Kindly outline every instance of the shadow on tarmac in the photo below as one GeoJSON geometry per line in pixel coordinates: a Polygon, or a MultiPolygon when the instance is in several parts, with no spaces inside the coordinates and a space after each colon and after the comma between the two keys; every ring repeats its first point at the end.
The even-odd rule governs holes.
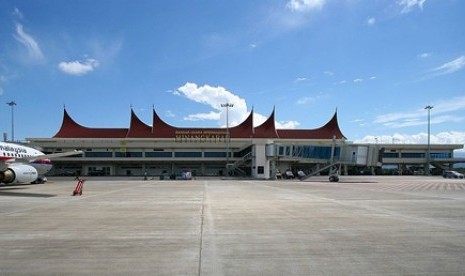
{"type": "Polygon", "coordinates": [[[34,193],[20,192],[18,191],[26,189],[25,187],[0,187],[0,196],[22,197],[26,197],[43,198],[48,198],[57,196],[58,195],[50,194],[40,194],[34,193]],[[16,191],[17,191],[19,192],[15,192],[16,191]]]}

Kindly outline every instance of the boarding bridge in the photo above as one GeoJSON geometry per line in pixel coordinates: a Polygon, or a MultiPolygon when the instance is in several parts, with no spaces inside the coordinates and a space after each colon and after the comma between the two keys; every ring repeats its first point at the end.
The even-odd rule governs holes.
{"type": "MultiPolygon", "coordinates": [[[[330,175],[348,174],[350,169],[358,168],[369,169],[373,173],[384,164],[403,166],[421,164],[426,165],[426,160],[424,156],[425,146],[374,144],[355,144],[343,140],[323,141],[318,141],[306,144],[297,142],[283,143],[274,143],[269,140],[253,140],[251,144],[246,145],[235,151],[233,159],[227,165],[230,175],[258,177],[266,179],[275,178],[278,170],[283,172],[288,169],[297,170],[301,169],[307,174],[306,178],[316,175],[329,169],[330,175]]],[[[430,164],[435,167],[444,170],[450,169],[454,163],[465,161],[463,158],[453,158],[451,146],[443,145],[433,145],[430,164]]]]}
{"type": "Polygon", "coordinates": [[[312,176],[317,175],[323,171],[329,170],[330,181],[338,181],[341,170],[346,175],[349,167],[373,167],[380,166],[379,157],[379,149],[365,145],[356,145],[340,141],[333,140],[332,143],[317,143],[308,145],[298,144],[278,144],[268,145],[274,147],[273,153],[268,156],[275,162],[275,168],[285,171],[288,168],[302,168],[307,175],[302,180],[307,179],[312,176]]]}

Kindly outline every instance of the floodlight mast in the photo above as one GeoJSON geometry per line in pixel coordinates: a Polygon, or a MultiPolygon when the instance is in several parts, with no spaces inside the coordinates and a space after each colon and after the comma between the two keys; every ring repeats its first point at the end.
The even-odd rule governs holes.
{"type": "Polygon", "coordinates": [[[230,146],[230,142],[229,123],[229,108],[235,106],[231,103],[227,103],[221,104],[221,107],[226,108],[226,176],[229,176],[229,164],[230,146]]]}
{"type": "Polygon", "coordinates": [[[428,111],[428,125],[427,144],[427,153],[426,160],[427,158],[426,171],[426,175],[430,176],[430,164],[431,146],[430,142],[431,128],[431,109],[433,109],[433,107],[432,105],[428,105],[424,108],[428,111]]]}
{"type": "Polygon", "coordinates": [[[14,135],[14,106],[16,106],[17,105],[15,101],[10,101],[12,102],[5,103],[11,107],[11,141],[14,141],[15,140],[14,135]]]}

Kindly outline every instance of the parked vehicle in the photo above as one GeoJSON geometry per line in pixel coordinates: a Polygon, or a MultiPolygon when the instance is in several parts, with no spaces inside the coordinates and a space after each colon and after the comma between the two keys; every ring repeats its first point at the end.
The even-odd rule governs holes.
{"type": "Polygon", "coordinates": [[[443,173],[443,177],[446,178],[458,178],[462,179],[464,178],[464,174],[460,173],[456,171],[448,170],[449,171],[444,171],[443,173]]]}
{"type": "Polygon", "coordinates": [[[291,170],[287,170],[284,175],[285,179],[294,179],[295,176],[294,175],[292,171],[291,170]]]}

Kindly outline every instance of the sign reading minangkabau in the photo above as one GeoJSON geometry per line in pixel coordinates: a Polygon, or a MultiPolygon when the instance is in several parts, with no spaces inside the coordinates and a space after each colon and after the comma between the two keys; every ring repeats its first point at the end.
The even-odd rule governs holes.
{"type": "Polygon", "coordinates": [[[213,130],[175,130],[175,142],[180,143],[222,143],[226,141],[227,134],[225,130],[217,130],[219,131],[213,130]]]}

